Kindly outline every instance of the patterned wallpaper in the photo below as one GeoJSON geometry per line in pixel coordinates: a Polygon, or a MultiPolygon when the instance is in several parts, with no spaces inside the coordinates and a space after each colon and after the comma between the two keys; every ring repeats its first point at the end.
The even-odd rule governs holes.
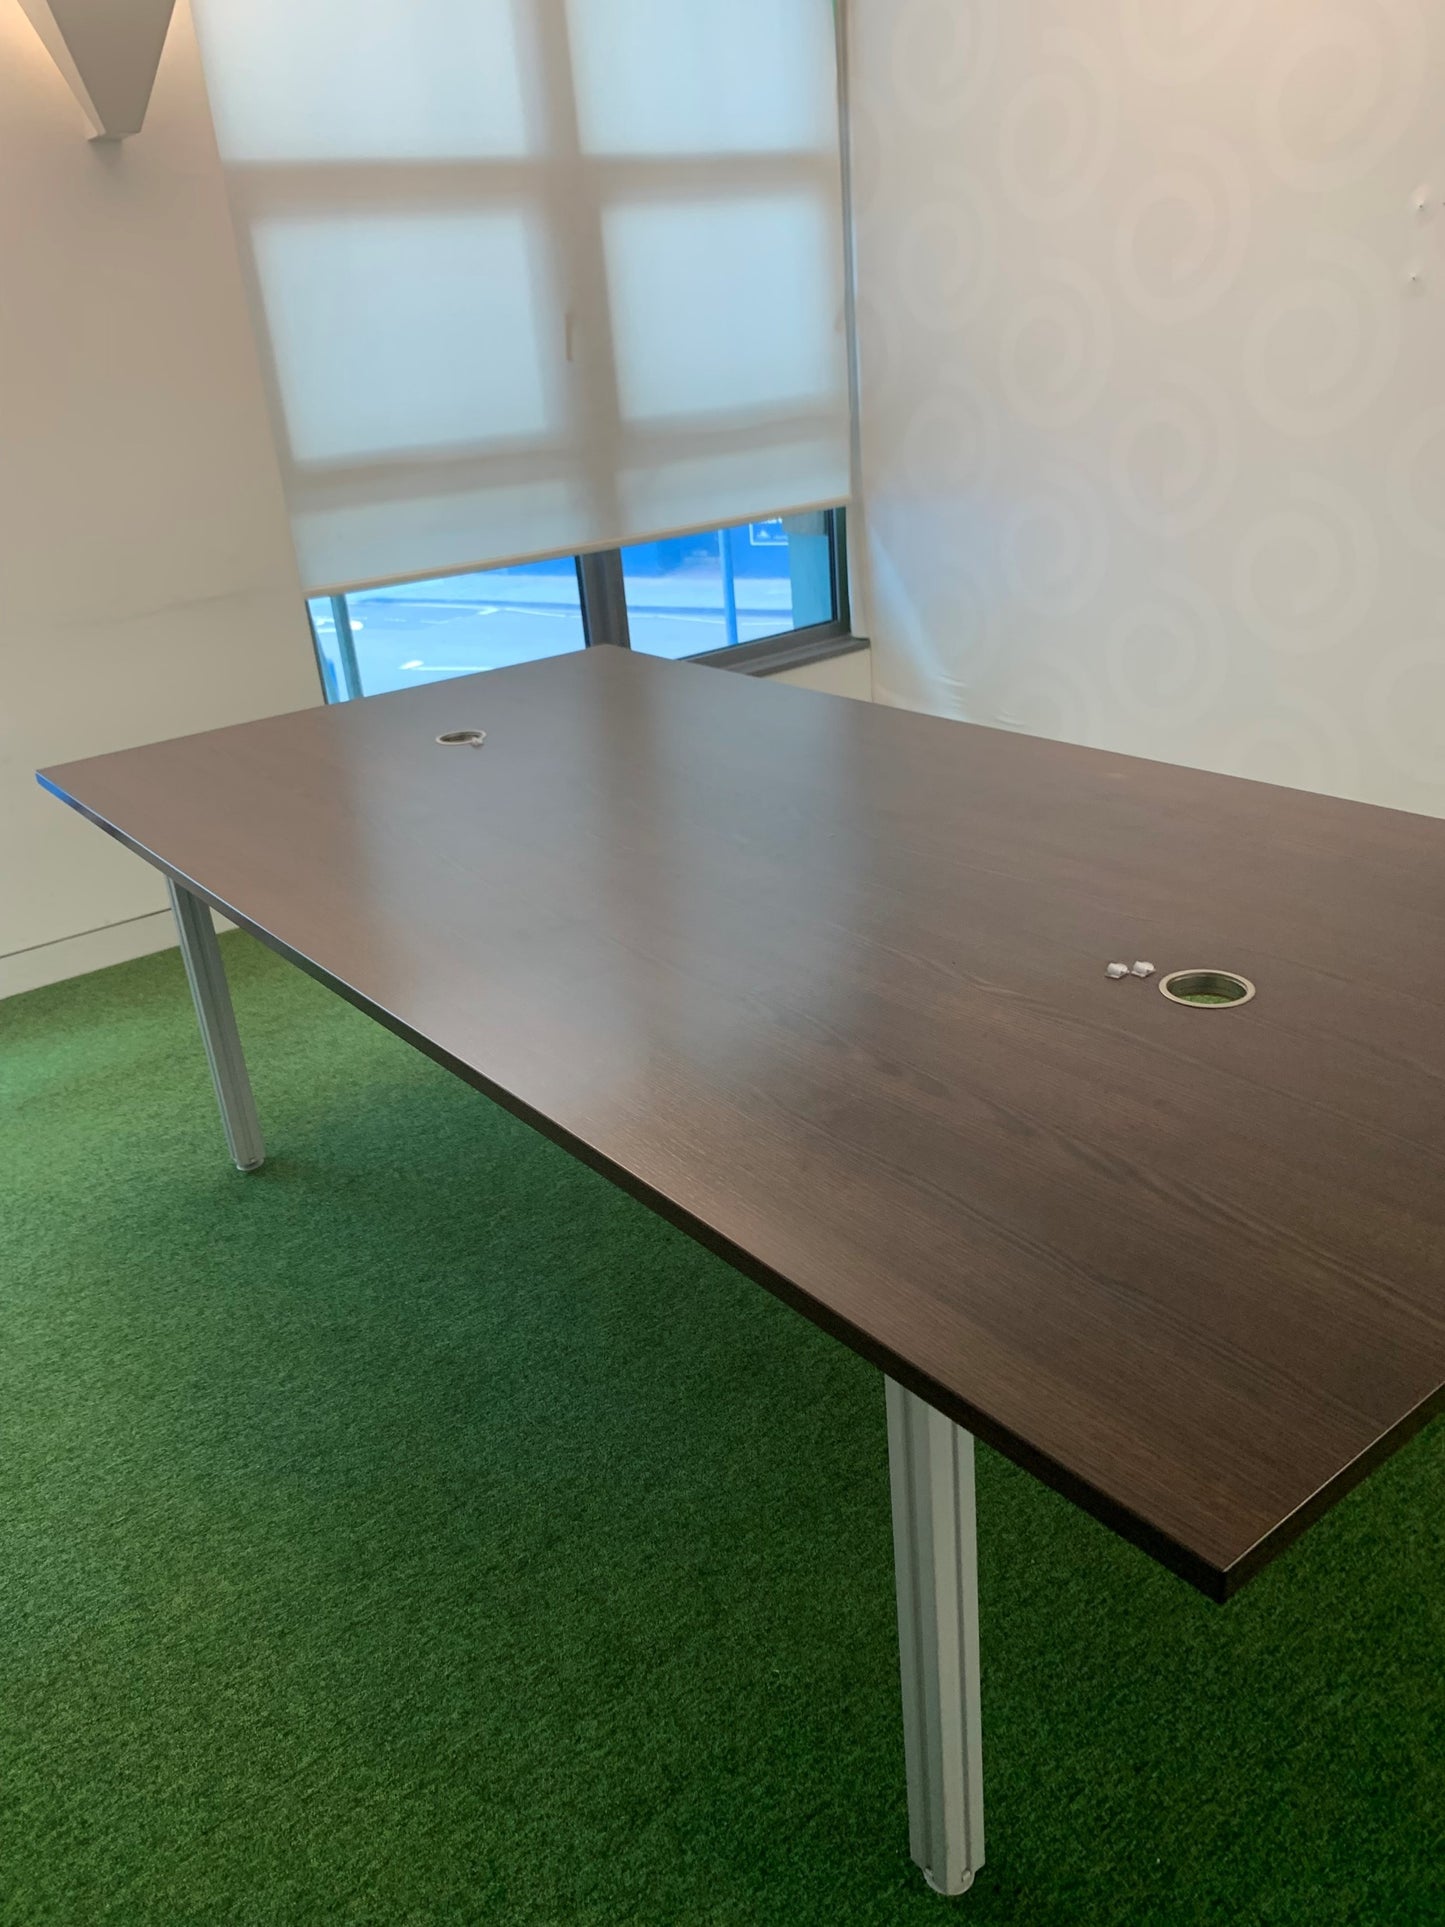
{"type": "Polygon", "coordinates": [[[850,73],[858,270],[866,594],[879,699],[1044,734],[1445,815],[1445,5],[1439,0],[850,0],[850,73]]]}

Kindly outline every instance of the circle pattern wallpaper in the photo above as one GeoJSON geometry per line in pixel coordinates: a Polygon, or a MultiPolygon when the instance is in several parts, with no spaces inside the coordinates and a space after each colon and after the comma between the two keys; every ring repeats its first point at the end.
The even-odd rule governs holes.
{"type": "Polygon", "coordinates": [[[859,585],[874,641],[875,690],[884,701],[1434,813],[1445,813],[1445,214],[1445,133],[1428,106],[1445,88],[1445,11],[1410,0],[853,0],[849,50],[865,522],[859,585]]]}

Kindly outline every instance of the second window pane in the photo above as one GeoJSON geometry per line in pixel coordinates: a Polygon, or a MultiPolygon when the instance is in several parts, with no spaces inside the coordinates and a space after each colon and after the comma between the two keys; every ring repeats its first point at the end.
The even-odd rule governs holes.
{"type": "Polygon", "coordinates": [[[818,511],[623,548],[621,554],[631,645],[636,650],[676,659],[696,655],[831,620],[834,613],[828,514],[818,511]]]}

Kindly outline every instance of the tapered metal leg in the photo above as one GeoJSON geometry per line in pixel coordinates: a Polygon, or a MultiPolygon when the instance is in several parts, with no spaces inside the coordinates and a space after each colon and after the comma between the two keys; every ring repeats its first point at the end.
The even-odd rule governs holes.
{"type": "Polygon", "coordinates": [[[217,937],[208,905],[168,877],[167,884],[181,949],[231,1156],[240,1171],[256,1170],[264,1162],[265,1148],[237,1028],[217,937]]]}
{"type": "Polygon", "coordinates": [[[933,1888],[949,1896],[967,1891],[984,1859],[973,1436],[892,1380],[885,1379],[911,1853],[933,1888]]]}

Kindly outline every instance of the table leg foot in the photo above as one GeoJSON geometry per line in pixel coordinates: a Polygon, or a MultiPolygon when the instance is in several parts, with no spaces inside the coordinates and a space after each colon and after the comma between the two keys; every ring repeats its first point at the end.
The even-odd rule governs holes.
{"type": "Polygon", "coordinates": [[[889,1378],[886,1389],[905,1751],[911,1852],[933,1890],[951,1896],[967,1891],[984,1859],[973,1436],[889,1378]]]}
{"type": "Polygon", "coordinates": [[[167,885],[181,950],[231,1157],[238,1169],[248,1173],[264,1163],[265,1149],[210,908],[200,899],[168,877],[167,885]]]}

